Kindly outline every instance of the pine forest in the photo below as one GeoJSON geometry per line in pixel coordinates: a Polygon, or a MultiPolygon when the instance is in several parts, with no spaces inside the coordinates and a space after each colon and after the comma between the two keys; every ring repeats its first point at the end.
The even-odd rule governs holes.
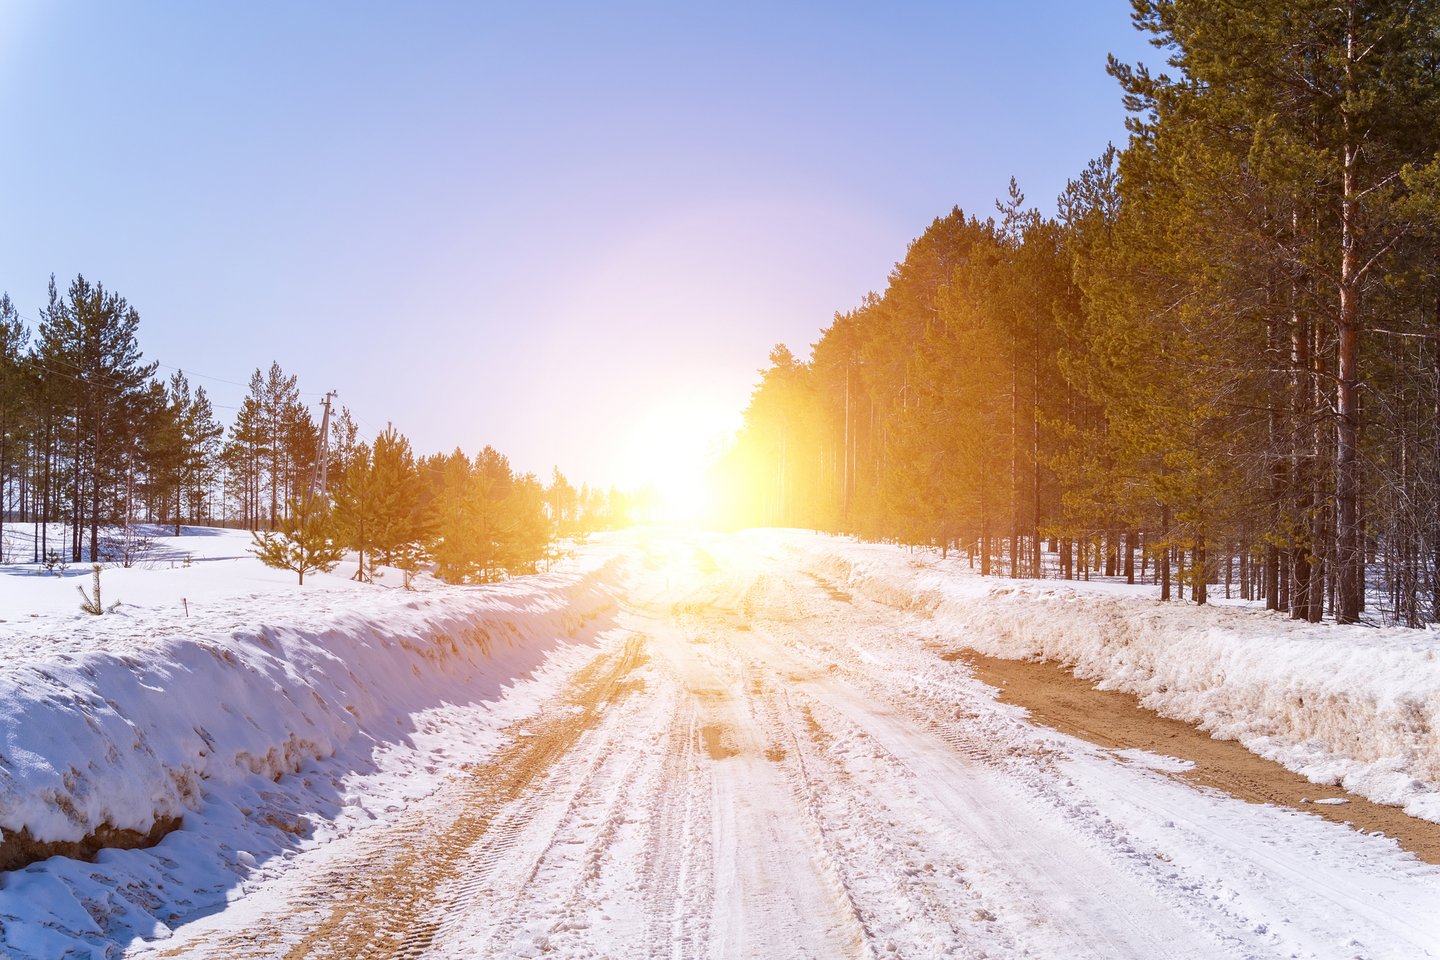
{"type": "Polygon", "coordinates": [[[1110,60],[1130,112],[1128,144],[1106,150],[1071,179],[1048,217],[1035,212],[1015,181],[985,218],[956,209],[934,221],[908,249],[881,293],[836,316],[805,358],[777,345],[749,404],[742,433],[720,468],[732,522],[808,527],[963,552],[980,572],[997,576],[1087,578],[1093,573],[1159,583],[1162,597],[1206,602],[1212,591],[1257,600],[1299,619],[1423,624],[1440,618],[1440,20],[1436,4],[1302,3],[1245,5],[1135,0],[1135,22],[1164,54],[1166,72],[1110,60]]]}
{"type": "Polygon", "coordinates": [[[333,565],[340,548],[359,552],[358,576],[370,578],[382,564],[413,572],[426,564],[447,583],[487,582],[545,567],[555,556],[557,537],[572,538],[625,522],[630,501],[617,491],[573,486],[557,469],[547,483],[529,473],[516,473],[505,456],[487,445],[471,458],[461,450],[421,457],[392,425],[366,440],[349,410],[343,407],[327,422],[278,362],[254,372],[227,428],[206,392],[178,369],[161,378],[158,363],[145,361],[138,341],[139,313],[123,296],[79,275],[62,292],[52,277],[47,301],[32,325],[7,295],[0,298],[0,507],[7,525],[34,525],[23,556],[0,556],[0,562],[42,563],[51,568],[91,559],[128,565],[143,559],[137,524],[151,523],[220,525],[255,530],[260,558],[300,573],[333,565]],[[312,557],[298,569],[284,555],[286,548],[312,557]]]}

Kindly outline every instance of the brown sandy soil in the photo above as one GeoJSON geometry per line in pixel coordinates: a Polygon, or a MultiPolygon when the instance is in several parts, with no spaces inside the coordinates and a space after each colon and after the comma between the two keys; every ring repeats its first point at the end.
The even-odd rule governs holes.
{"type": "Polygon", "coordinates": [[[1000,689],[1000,700],[1026,708],[1034,721],[1110,749],[1139,749],[1192,762],[1193,769],[1172,775],[1204,786],[1218,789],[1249,802],[1283,805],[1367,832],[1381,832],[1427,863],[1440,864],[1440,825],[1408,816],[1398,808],[1377,804],[1335,786],[1315,784],[1274,762],[1256,756],[1235,741],[1217,740],[1190,724],[1164,717],[1140,705],[1137,697],[1121,692],[1099,690],[1054,662],[1001,660],[967,650],[943,655],[946,660],[960,660],[970,665],[979,679],[1000,689]],[[1316,804],[1323,799],[1345,799],[1343,804],[1316,804]]]}
{"type": "Polygon", "coordinates": [[[632,636],[619,651],[598,657],[575,676],[572,697],[564,699],[555,710],[520,725],[511,744],[488,762],[451,782],[457,798],[450,808],[461,812],[452,822],[441,824],[412,818],[391,828],[389,842],[373,844],[358,862],[339,862],[285,913],[268,917],[254,929],[167,952],[160,956],[231,958],[275,955],[276,945],[290,942],[284,957],[397,958],[417,956],[427,948],[445,914],[436,890],[459,875],[468,863],[503,855],[508,842],[503,829],[497,832],[494,817],[552,769],[596,723],[608,705],[636,690],[640,683],[629,676],[645,659],[642,636],[632,636]]]}
{"type": "Polygon", "coordinates": [[[106,849],[140,849],[156,846],[166,835],[182,827],[181,817],[158,818],[147,833],[104,824],[79,841],[36,841],[27,827],[15,832],[3,830],[3,840],[0,844],[0,872],[16,870],[28,865],[56,856],[92,861],[99,852],[106,849]]]}

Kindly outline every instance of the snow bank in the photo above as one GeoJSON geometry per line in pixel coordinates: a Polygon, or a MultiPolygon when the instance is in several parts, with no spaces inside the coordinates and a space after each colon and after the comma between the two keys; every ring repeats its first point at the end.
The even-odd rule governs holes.
{"type": "Polygon", "coordinates": [[[811,536],[786,540],[813,571],[842,582],[861,595],[932,618],[944,638],[989,655],[1012,659],[1042,658],[1062,663],[1104,688],[1130,692],[1162,715],[1198,724],[1219,739],[1232,739],[1318,783],[1337,783],[1374,801],[1401,807],[1410,815],[1440,823],[1440,639],[1435,632],[1296,623],[1279,614],[1250,609],[1161,604],[1137,588],[1044,581],[985,580],[968,572],[960,561],[908,553],[895,547],[811,536]]]}
{"type": "MultiPolygon", "coordinates": [[[[494,699],[509,684],[538,666],[547,654],[614,606],[606,575],[617,561],[597,558],[566,573],[533,577],[492,588],[446,589],[420,593],[372,588],[362,602],[344,594],[254,598],[248,605],[251,626],[219,633],[193,629],[134,643],[76,643],[36,636],[24,654],[0,658],[0,827],[7,835],[25,828],[37,841],[76,841],[104,825],[146,833],[157,819],[181,816],[198,807],[202,792],[222,791],[258,775],[274,780],[363,740],[379,744],[406,736],[411,713],[440,705],[494,699]]],[[[117,616],[73,624],[76,631],[126,624],[117,616]]]]}

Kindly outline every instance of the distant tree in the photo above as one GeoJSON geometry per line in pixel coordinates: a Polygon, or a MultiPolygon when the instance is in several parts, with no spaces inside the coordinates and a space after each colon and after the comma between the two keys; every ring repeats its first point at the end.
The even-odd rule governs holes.
{"type": "Polygon", "coordinates": [[[330,428],[329,449],[331,453],[330,472],[337,477],[348,468],[352,456],[360,443],[359,428],[348,407],[342,406],[340,413],[332,418],[330,428]]]}
{"type": "Polygon", "coordinates": [[[48,304],[41,312],[35,349],[36,361],[53,380],[58,380],[55,398],[62,417],[61,429],[70,435],[72,558],[81,560],[81,529],[88,529],[91,558],[98,558],[100,525],[117,521],[116,505],[136,460],[145,429],[164,393],[151,379],[157,365],[143,363],[137,337],[139,314],[124,298],[78,275],[61,298],[51,277],[48,304]]]}
{"type": "Polygon", "coordinates": [[[392,564],[397,553],[408,548],[412,552],[428,539],[428,524],[421,507],[419,477],[409,441],[388,423],[386,429],[375,439],[371,460],[371,483],[374,499],[374,545],[384,564],[392,564]]]}
{"type": "Polygon", "coordinates": [[[579,518],[579,493],[556,466],[553,471],[551,482],[545,489],[546,508],[555,527],[557,536],[568,537],[576,535],[579,518]]]}
{"type": "Polygon", "coordinates": [[[334,506],[333,518],[337,537],[345,544],[358,552],[358,566],[354,579],[369,581],[374,575],[374,548],[377,526],[376,515],[377,509],[370,449],[364,442],[357,442],[346,454],[343,468],[336,471],[333,496],[334,506]]]}
{"type": "MultiPolygon", "coordinates": [[[[488,445],[472,461],[460,451],[425,458],[416,472],[419,490],[416,527],[420,536],[410,535],[391,554],[414,564],[419,558],[415,545],[428,545],[439,578],[452,583],[484,583],[535,570],[549,557],[556,527],[547,507],[546,489],[533,474],[514,476],[507,458],[488,445]]],[[[397,437],[398,463],[404,463],[409,444],[401,445],[397,437]]],[[[397,515],[403,518],[407,510],[401,509],[397,515]]]]}
{"type": "Polygon", "coordinates": [[[509,554],[507,541],[511,517],[505,502],[514,485],[514,477],[507,457],[487,444],[476,456],[471,479],[469,512],[473,526],[472,547],[473,579],[483,582],[498,580],[504,575],[509,554]]]}
{"type": "Polygon", "coordinates": [[[540,562],[547,558],[550,545],[554,539],[555,527],[546,510],[544,487],[534,474],[528,473],[514,479],[503,503],[502,565],[508,574],[535,573],[540,562]]]}
{"type": "MultiPolygon", "coordinates": [[[[26,407],[28,380],[25,358],[28,333],[8,294],[0,294],[0,522],[4,521],[12,503],[12,480],[30,432],[26,407]]],[[[0,538],[0,554],[4,549],[4,541],[0,538]]],[[[0,555],[0,561],[7,559],[0,555]]]]}
{"type": "Polygon", "coordinates": [[[194,399],[188,378],[178,370],[166,384],[166,403],[162,405],[149,437],[144,457],[147,477],[146,494],[151,514],[163,521],[168,515],[178,536],[184,515],[184,501],[187,490],[187,466],[192,454],[191,437],[187,436],[186,424],[194,399]]]}
{"type": "Polygon", "coordinates": [[[243,524],[253,532],[261,526],[261,492],[263,484],[266,433],[262,408],[263,379],[258,369],[251,375],[247,394],[242,400],[222,454],[227,476],[226,496],[237,503],[243,524]]]}
{"type": "Polygon", "coordinates": [[[231,493],[240,503],[242,513],[252,530],[266,524],[273,528],[286,505],[304,493],[319,445],[318,429],[311,414],[300,399],[297,376],[285,374],[278,362],[273,362],[266,373],[254,370],[224,453],[226,464],[233,476],[231,493]]]}
{"type": "Polygon", "coordinates": [[[485,551],[485,530],[481,520],[481,505],[470,460],[458,448],[448,455],[436,455],[426,459],[424,473],[427,492],[426,502],[434,522],[435,539],[432,550],[438,577],[453,584],[466,582],[478,574],[485,551]]]}
{"type": "MultiPolygon", "coordinates": [[[[249,410],[252,422],[246,425],[256,432],[255,444],[268,494],[268,512],[265,519],[273,530],[278,523],[281,509],[293,498],[294,461],[297,456],[297,433],[302,431],[301,418],[308,419],[308,413],[300,402],[296,375],[286,375],[278,362],[273,362],[264,376],[257,368],[250,381],[249,410]]],[[[310,443],[314,443],[312,421],[310,443]]]]}
{"type": "Polygon", "coordinates": [[[146,461],[153,485],[164,492],[176,534],[180,533],[180,525],[187,516],[194,521],[206,520],[209,492],[217,474],[224,429],[214,417],[213,408],[204,387],[193,389],[183,371],[175,371],[167,385],[167,403],[159,422],[156,452],[146,461]]]}

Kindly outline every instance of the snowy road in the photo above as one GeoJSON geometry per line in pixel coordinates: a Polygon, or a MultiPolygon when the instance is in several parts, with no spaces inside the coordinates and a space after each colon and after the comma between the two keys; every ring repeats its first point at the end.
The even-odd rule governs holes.
{"type": "Polygon", "coordinates": [[[846,593],[778,551],[740,539],[683,540],[656,535],[630,563],[620,630],[560,695],[513,731],[507,745],[486,764],[459,771],[438,791],[394,817],[307,853],[218,913],[179,928],[171,940],[135,948],[147,956],[214,957],[1067,957],[1440,957],[1440,873],[1381,838],[1287,809],[1251,804],[1177,780],[1166,757],[1113,753],[1027,722],[954,659],[925,619],[846,593]]]}

